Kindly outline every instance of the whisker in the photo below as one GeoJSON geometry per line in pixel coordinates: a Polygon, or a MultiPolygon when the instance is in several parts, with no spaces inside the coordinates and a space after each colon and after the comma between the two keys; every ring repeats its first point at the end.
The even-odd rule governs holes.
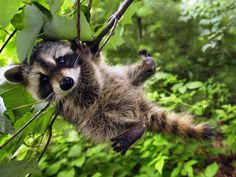
{"type": "Polygon", "coordinates": [[[51,93],[45,98],[44,102],[52,101],[55,97],[54,98],[55,95],[53,91],[52,93],[51,93]]]}
{"type": "Polygon", "coordinates": [[[80,57],[81,57],[82,53],[80,53],[77,57],[74,63],[73,67],[74,69],[77,65],[80,57]]]}

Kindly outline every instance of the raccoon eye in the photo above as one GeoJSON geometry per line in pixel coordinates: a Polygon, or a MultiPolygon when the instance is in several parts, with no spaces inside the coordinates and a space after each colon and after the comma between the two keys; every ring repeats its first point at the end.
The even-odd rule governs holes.
{"type": "Polygon", "coordinates": [[[60,66],[64,66],[66,64],[66,60],[64,58],[61,58],[57,59],[57,64],[60,66]]]}
{"type": "Polygon", "coordinates": [[[47,85],[49,82],[49,77],[45,75],[42,75],[40,79],[40,83],[43,85],[47,85]]]}

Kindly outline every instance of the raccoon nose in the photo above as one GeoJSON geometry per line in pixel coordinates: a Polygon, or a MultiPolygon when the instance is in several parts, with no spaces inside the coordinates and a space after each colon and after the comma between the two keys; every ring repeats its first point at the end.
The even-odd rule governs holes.
{"type": "Polygon", "coordinates": [[[60,82],[60,88],[65,91],[66,91],[73,87],[74,83],[74,80],[73,79],[69,77],[67,77],[63,78],[60,82]]]}

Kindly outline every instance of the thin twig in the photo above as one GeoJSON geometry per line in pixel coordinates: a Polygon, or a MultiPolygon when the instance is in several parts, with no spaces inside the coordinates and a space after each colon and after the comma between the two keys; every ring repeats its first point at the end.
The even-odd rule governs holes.
{"type": "Polygon", "coordinates": [[[45,146],[44,147],[43,151],[42,152],[38,158],[38,161],[36,162],[39,162],[45,153],[51,140],[52,134],[52,127],[58,115],[58,111],[56,111],[54,116],[48,126],[48,130],[49,132],[47,141],[45,146]]]}
{"type": "Polygon", "coordinates": [[[77,40],[76,41],[79,46],[80,42],[80,0],[77,0],[77,11],[78,9],[77,16],[77,40]]]}
{"type": "Polygon", "coordinates": [[[13,136],[0,146],[0,150],[4,147],[10,142],[18,135],[33,122],[38,116],[48,108],[51,102],[53,97],[51,97],[50,99],[49,97],[49,102],[45,105],[47,106],[45,106],[37,112],[36,113],[31,119],[27,122],[18,130],[13,134],[13,136]]]}
{"type": "Polygon", "coordinates": [[[118,22],[118,21],[119,20],[115,19],[114,24],[109,34],[101,46],[98,50],[95,56],[98,55],[99,55],[99,54],[103,49],[111,37],[114,32],[115,29],[118,22]]]}
{"type": "Polygon", "coordinates": [[[17,31],[18,30],[14,30],[7,39],[2,46],[0,50],[0,55],[1,53],[11,39],[15,34],[17,31]]]}
{"type": "Polygon", "coordinates": [[[88,11],[90,12],[92,4],[92,0],[88,0],[88,11]]]}
{"type": "Polygon", "coordinates": [[[0,30],[6,33],[7,34],[9,34],[9,32],[2,27],[0,27],[0,30]]]}
{"type": "Polygon", "coordinates": [[[139,17],[137,17],[138,31],[138,37],[140,41],[142,38],[143,33],[142,26],[142,19],[139,17]]]}
{"type": "Polygon", "coordinates": [[[87,42],[88,46],[90,47],[91,51],[93,51],[97,48],[99,44],[102,40],[103,38],[112,28],[113,27],[116,20],[119,21],[119,20],[123,15],[127,9],[131,4],[134,1],[132,0],[124,0],[124,1],[119,7],[117,11],[113,14],[105,28],[103,29],[93,41],[87,42]]]}

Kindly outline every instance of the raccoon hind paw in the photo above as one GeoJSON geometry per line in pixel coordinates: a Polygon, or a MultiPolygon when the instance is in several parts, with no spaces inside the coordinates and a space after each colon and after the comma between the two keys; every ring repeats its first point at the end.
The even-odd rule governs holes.
{"type": "Polygon", "coordinates": [[[116,137],[111,139],[112,143],[113,150],[116,152],[121,152],[122,155],[125,155],[126,152],[130,146],[134,143],[141,137],[145,130],[145,126],[141,125],[134,126],[127,130],[127,131],[116,137]]]}

